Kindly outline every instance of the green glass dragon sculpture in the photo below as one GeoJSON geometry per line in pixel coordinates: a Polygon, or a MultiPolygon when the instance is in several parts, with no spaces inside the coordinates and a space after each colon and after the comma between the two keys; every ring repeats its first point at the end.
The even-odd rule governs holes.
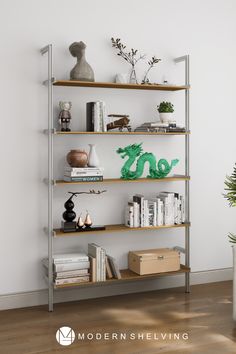
{"type": "Polygon", "coordinates": [[[145,163],[148,162],[149,164],[149,174],[146,178],[152,178],[154,179],[163,178],[167,176],[175,165],[180,161],[177,159],[172,160],[170,165],[165,159],[160,159],[157,164],[156,157],[151,153],[146,153],[148,152],[143,153],[142,143],[138,144],[132,144],[127,146],[123,148],[118,148],[116,152],[124,159],[127,155],[128,158],[121,170],[121,178],[130,180],[140,178],[143,174],[145,163]],[[138,158],[136,165],[136,170],[131,172],[130,167],[135,163],[136,158],[138,158]]]}

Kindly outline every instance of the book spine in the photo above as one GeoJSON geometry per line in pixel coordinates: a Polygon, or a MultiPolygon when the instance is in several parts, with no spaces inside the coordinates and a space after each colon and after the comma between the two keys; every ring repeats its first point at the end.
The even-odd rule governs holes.
{"type": "Polygon", "coordinates": [[[139,212],[140,214],[139,208],[139,204],[136,202],[133,203],[134,213],[134,220],[133,227],[135,227],[135,228],[140,226],[139,219],[140,219],[139,212]]]}
{"type": "Polygon", "coordinates": [[[87,182],[88,181],[94,182],[99,181],[103,181],[103,176],[95,176],[79,177],[72,177],[64,176],[64,181],[70,182],[75,181],[87,182]]]}
{"type": "Polygon", "coordinates": [[[74,178],[79,177],[88,177],[99,176],[103,176],[103,172],[99,171],[91,171],[79,172],[81,171],[75,172],[69,172],[65,171],[64,174],[65,177],[69,177],[73,178],[74,176],[74,178]]]}
{"type": "Polygon", "coordinates": [[[144,227],[145,227],[149,226],[148,217],[148,200],[146,199],[144,199],[144,227]]]}
{"type": "Polygon", "coordinates": [[[54,264],[54,270],[57,272],[67,271],[71,270],[84,269],[89,269],[90,267],[90,265],[89,260],[88,262],[70,263],[64,264],[66,263],[60,264],[54,264]]]}
{"type": "Polygon", "coordinates": [[[125,209],[125,225],[129,227],[134,227],[134,207],[128,205],[125,209]]]}
{"type": "Polygon", "coordinates": [[[106,106],[104,102],[102,102],[102,123],[103,131],[106,132],[107,132],[107,123],[106,110],[106,106]]]}
{"type": "Polygon", "coordinates": [[[100,254],[100,281],[104,281],[106,280],[105,277],[105,250],[102,248],[101,247],[100,254]]]}
{"type": "Polygon", "coordinates": [[[153,224],[152,226],[156,227],[157,225],[157,202],[155,201],[153,201],[153,224]]]}
{"type": "Polygon", "coordinates": [[[66,172],[76,173],[79,172],[91,172],[93,171],[100,172],[104,171],[104,168],[100,167],[72,167],[66,166],[64,170],[66,172]]]}
{"type": "Polygon", "coordinates": [[[100,126],[100,107],[99,102],[95,102],[93,111],[94,121],[94,130],[95,132],[99,132],[101,131],[100,126]]]}
{"type": "Polygon", "coordinates": [[[180,196],[181,206],[181,223],[184,223],[185,221],[185,201],[183,196],[180,196]]]}
{"type": "Polygon", "coordinates": [[[78,257],[64,258],[60,258],[54,259],[54,264],[60,264],[75,263],[82,262],[86,262],[90,259],[86,256],[84,257],[78,257]]]}
{"type": "Polygon", "coordinates": [[[55,272],[56,279],[57,278],[62,278],[71,277],[75,277],[83,275],[89,275],[88,269],[83,269],[79,270],[69,271],[59,272],[55,272]]]}
{"type": "Polygon", "coordinates": [[[55,285],[60,285],[69,284],[85,282],[89,282],[89,276],[82,276],[80,277],[71,278],[59,279],[55,279],[54,281],[55,285]]]}

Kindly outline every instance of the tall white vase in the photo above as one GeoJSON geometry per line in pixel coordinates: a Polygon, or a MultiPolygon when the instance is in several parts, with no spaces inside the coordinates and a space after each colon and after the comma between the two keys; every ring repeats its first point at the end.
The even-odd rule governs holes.
{"type": "Polygon", "coordinates": [[[96,152],[96,148],[95,144],[89,144],[90,148],[88,160],[88,166],[91,167],[99,167],[100,164],[99,159],[96,152]]]}
{"type": "Polygon", "coordinates": [[[236,321],[236,245],[234,245],[232,246],[233,254],[233,320],[236,321]]]}

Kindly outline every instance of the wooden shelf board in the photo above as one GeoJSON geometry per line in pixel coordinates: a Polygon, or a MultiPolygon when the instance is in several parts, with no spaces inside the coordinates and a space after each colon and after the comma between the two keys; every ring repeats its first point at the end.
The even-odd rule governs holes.
{"type": "Polygon", "coordinates": [[[130,132],[126,131],[122,132],[117,131],[99,132],[78,131],[74,131],[66,132],[57,131],[53,134],[58,135],[152,135],[186,135],[190,134],[190,131],[184,132],[141,132],[140,131],[136,132],[130,132]]]}
{"type": "Polygon", "coordinates": [[[93,230],[89,231],[69,232],[63,232],[63,230],[59,229],[54,229],[54,233],[55,237],[79,236],[80,236],[93,233],[93,234],[104,233],[123,232],[136,231],[153,231],[162,229],[177,228],[189,227],[191,223],[182,223],[184,224],[172,225],[166,225],[154,227],[143,227],[131,228],[126,226],[122,224],[110,225],[106,225],[106,229],[104,230],[93,230]]]}
{"type": "Polygon", "coordinates": [[[58,285],[54,285],[54,289],[59,289],[75,287],[82,286],[94,286],[107,285],[120,282],[131,281],[138,281],[143,280],[154,279],[159,277],[170,276],[186,273],[190,272],[190,268],[183,265],[182,264],[180,270],[176,271],[161,273],[152,274],[146,275],[139,275],[135,273],[128,269],[123,270],[119,271],[121,272],[121,279],[110,279],[103,282],[92,282],[78,283],[70,284],[58,285]]]}
{"type": "Polygon", "coordinates": [[[96,184],[119,183],[145,183],[156,182],[154,183],[160,182],[164,182],[183,181],[190,180],[189,176],[180,175],[176,175],[174,176],[157,179],[147,178],[140,178],[132,180],[127,180],[119,178],[111,178],[105,179],[102,181],[87,181],[89,182],[77,181],[67,182],[63,180],[56,180],[54,181],[54,185],[59,185],[88,184],[96,184]]]}
{"type": "Polygon", "coordinates": [[[64,86],[75,87],[106,88],[121,89],[142,90],[153,90],[168,91],[172,91],[185,90],[190,88],[190,86],[182,85],[170,85],[156,84],[151,85],[145,84],[146,85],[136,84],[125,84],[121,83],[103,82],[91,82],[72,80],[58,80],[54,82],[53,83],[54,86],[64,86]]]}

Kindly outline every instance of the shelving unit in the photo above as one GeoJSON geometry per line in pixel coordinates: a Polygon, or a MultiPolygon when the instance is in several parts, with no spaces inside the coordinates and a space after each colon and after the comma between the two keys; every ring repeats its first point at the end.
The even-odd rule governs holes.
{"type": "Polygon", "coordinates": [[[48,174],[47,178],[48,192],[48,224],[45,230],[48,237],[48,258],[49,262],[48,275],[48,301],[49,311],[53,311],[53,295],[55,289],[59,289],[71,287],[103,286],[121,282],[136,281],[180,274],[185,274],[185,291],[190,292],[190,263],[189,254],[190,222],[189,217],[190,213],[189,202],[189,136],[190,132],[189,127],[189,57],[188,55],[174,59],[175,63],[184,62],[185,66],[185,84],[180,86],[166,85],[156,85],[123,84],[100,82],[87,82],[64,80],[57,80],[53,77],[52,52],[52,46],[51,44],[41,49],[41,55],[48,54],[48,79],[42,83],[48,86],[48,127],[46,131],[48,138],[48,174]],[[185,248],[178,247],[185,255],[185,264],[181,266],[179,271],[140,276],[128,270],[121,270],[122,279],[112,279],[105,282],[70,284],[55,286],[53,282],[53,240],[58,237],[81,236],[85,237],[87,233],[94,233],[98,234],[105,233],[109,234],[115,232],[156,231],[160,229],[169,229],[184,228],[185,232],[185,248]],[[166,225],[159,227],[149,227],[129,228],[124,225],[107,225],[105,230],[95,231],[85,231],[81,232],[65,233],[58,229],[54,229],[53,224],[53,189],[57,186],[64,186],[76,184],[139,183],[175,182],[182,181],[185,183],[185,200],[186,222],[180,225],[166,225]],[[185,174],[158,179],[151,179],[143,178],[136,180],[124,180],[116,178],[112,178],[97,182],[66,182],[62,180],[53,180],[53,140],[54,136],[66,135],[70,136],[75,134],[80,135],[121,135],[125,136],[130,135],[147,135],[160,136],[182,135],[185,139],[185,174]],[[83,132],[79,131],[67,132],[57,132],[53,126],[53,88],[58,86],[69,87],[100,88],[115,89],[145,90],[166,91],[185,91],[185,124],[186,132],[182,133],[123,132],[83,132]]]}

